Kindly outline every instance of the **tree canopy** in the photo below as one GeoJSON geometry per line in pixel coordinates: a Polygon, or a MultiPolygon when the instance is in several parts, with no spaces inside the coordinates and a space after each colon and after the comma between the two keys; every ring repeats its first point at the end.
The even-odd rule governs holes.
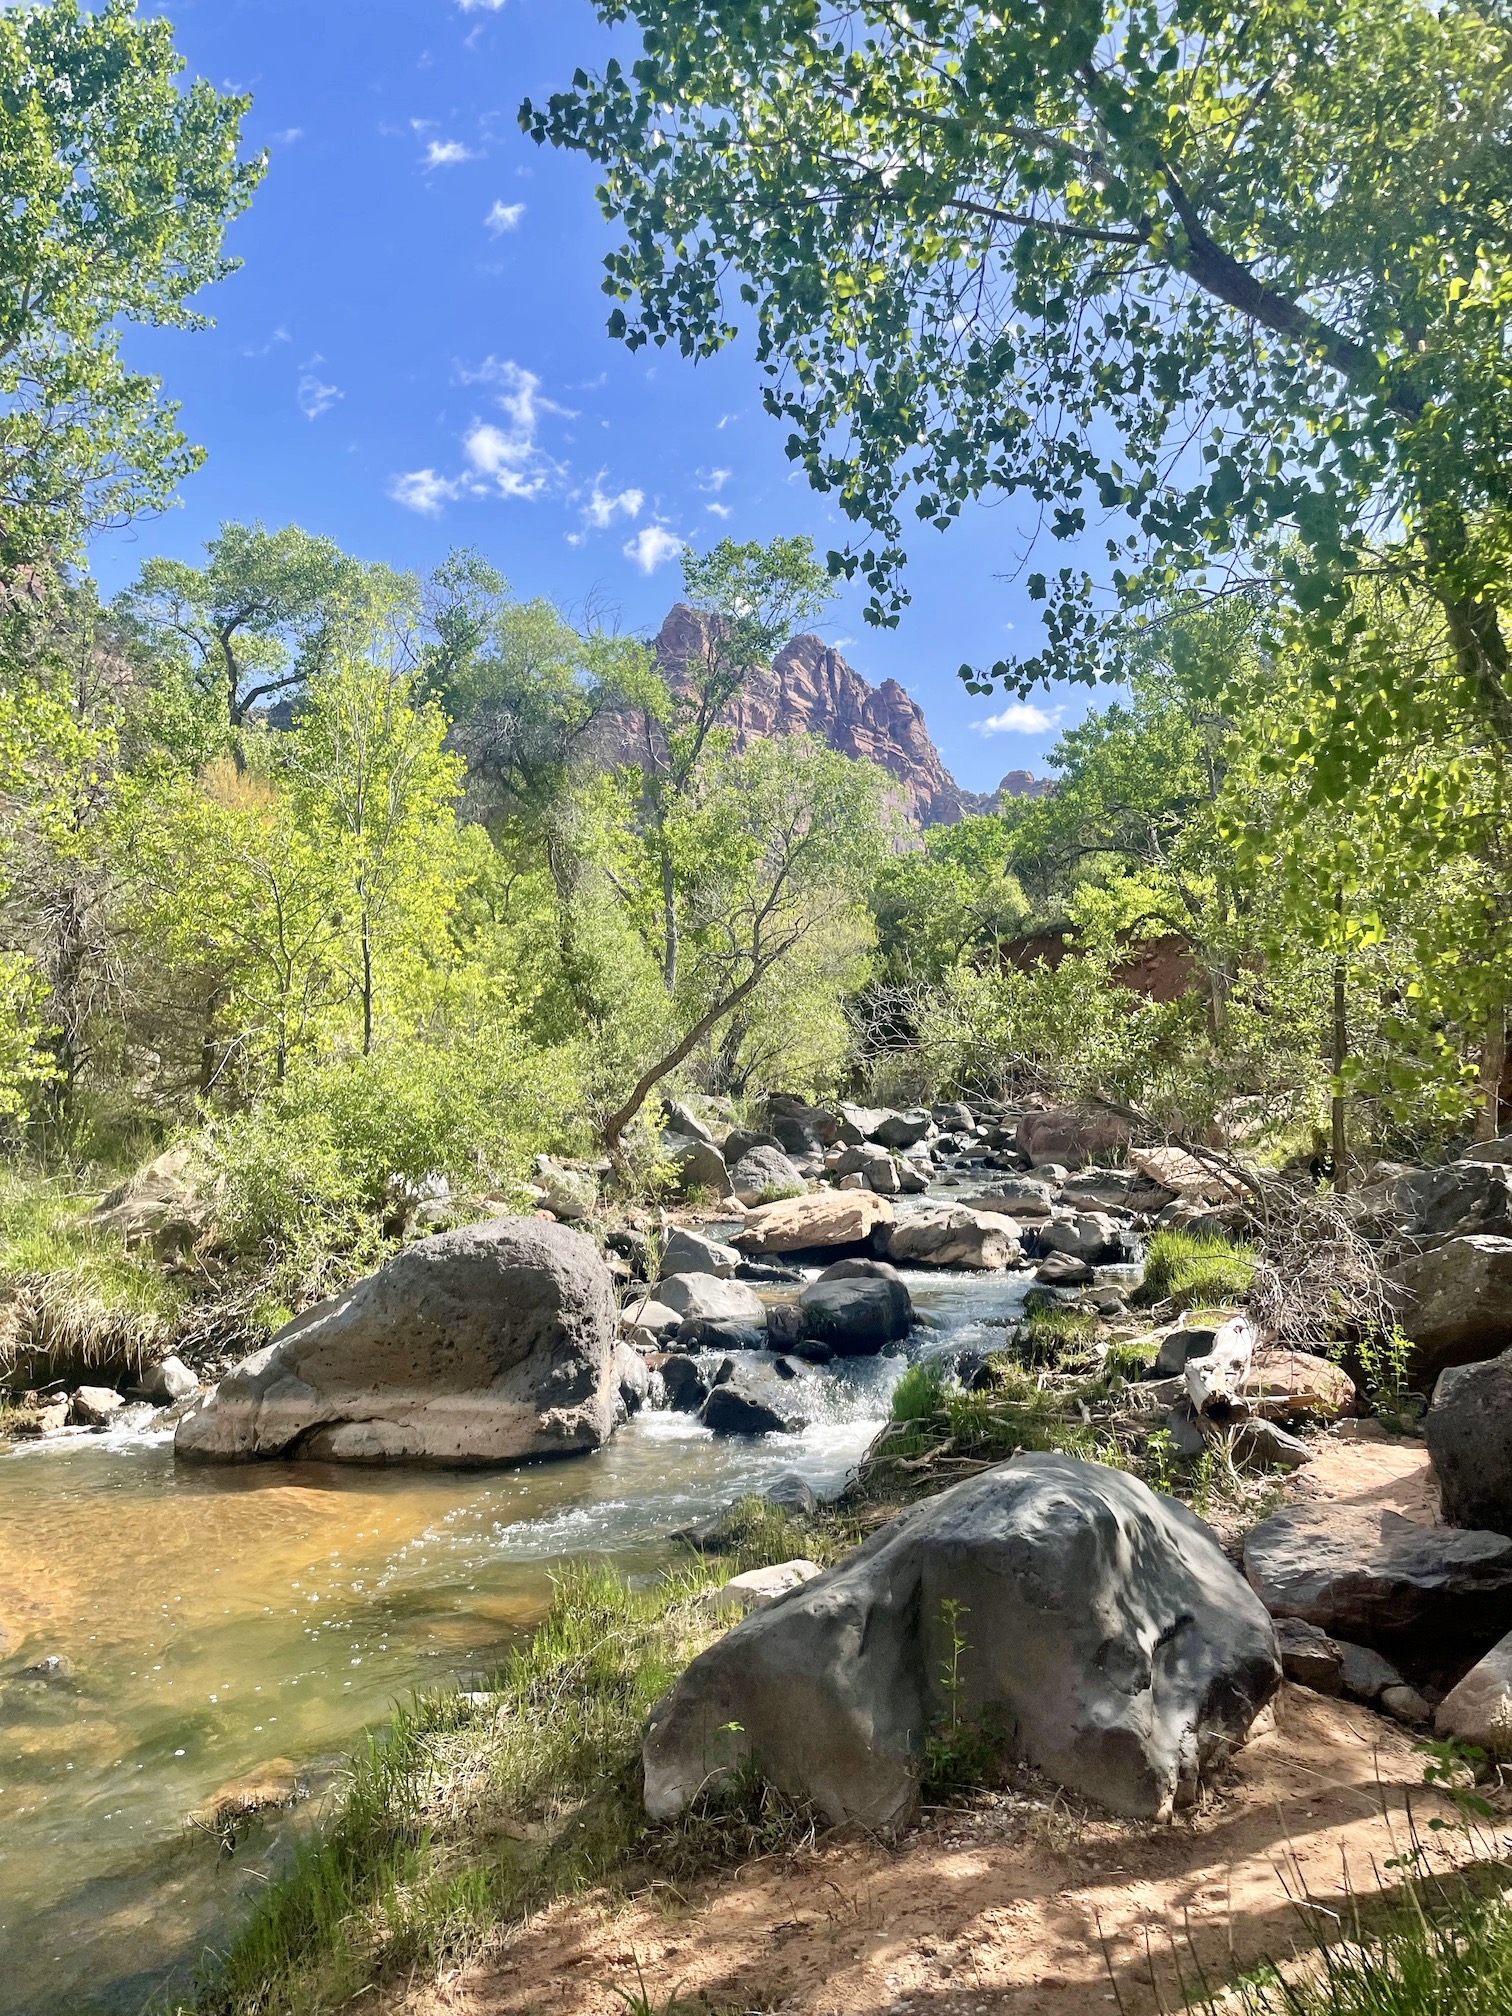
{"type": "MultiPolygon", "coordinates": [[[[1120,670],[1104,615],[1145,611],[1183,583],[1255,584],[1321,648],[1372,631],[1358,588],[1426,594],[1439,612],[1431,664],[1509,742],[1512,694],[1501,608],[1508,584],[1512,398],[1506,331],[1512,296],[1512,26],[1493,0],[1179,1],[1158,9],[1126,0],[811,0],[730,7],[721,0],[597,0],[601,18],[639,29],[643,53],[520,113],[526,130],[602,164],[601,205],[625,236],[607,262],[612,334],[707,356],[751,317],[769,412],[789,425],[788,453],[859,529],[831,566],[870,583],[872,620],[893,622],[906,599],[904,509],[943,529],[976,497],[1019,496],[1067,563],[1034,563],[1027,586],[1045,605],[1045,647],[1025,660],[962,670],[976,691],[1058,675],[1088,681],[1120,670]]],[[[1388,622],[1373,631],[1381,702],[1358,726],[1389,732],[1400,667],[1388,622]]]]}
{"type": "Polygon", "coordinates": [[[0,231],[0,591],[13,587],[16,570],[55,552],[69,555],[83,532],[164,506],[202,456],[183,436],[156,379],[128,368],[121,351],[122,325],[204,326],[193,297],[235,268],[222,251],[226,226],[249,202],[266,163],[239,158],[240,125],[250,101],[197,82],[183,91],[170,21],[137,18],[135,0],[112,0],[90,12],[72,0],[11,8],[0,14],[0,176],[5,198],[0,231]]]}

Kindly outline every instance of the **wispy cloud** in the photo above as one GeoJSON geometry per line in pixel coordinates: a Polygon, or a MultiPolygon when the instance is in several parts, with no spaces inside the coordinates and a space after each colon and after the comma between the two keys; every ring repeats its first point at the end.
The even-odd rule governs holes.
{"type": "Polygon", "coordinates": [[[648,576],[683,552],[685,542],[663,525],[650,525],[642,528],[623,548],[624,555],[648,576]]]}
{"type": "Polygon", "coordinates": [[[428,143],[423,165],[428,170],[460,164],[477,158],[473,151],[460,141],[446,141],[432,140],[428,143]]]}
{"type": "Polygon", "coordinates": [[[459,9],[465,13],[481,11],[494,12],[501,11],[507,0],[458,0],[459,9]]]}
{"type": "Polygon", "coordinates": [[[1058,726],[1065,712],[1063,707],[1047,709],[1030,702],[1013,703],[1000,712],[972,725],[976,732],[986,735],[1046,733],[1058,726]]]}
{"type": "Polygon", "coordinates": [[[708,492],[720,493],[734,472],[729,468],[717,467],[706,470],[699,470],[700,488],[708,492]]]}
{"type": "Polygon", "coordinates": [[[275,133],[270,136],[270,143],[276,145],[290,145],[302,138],[304,129],[294,126],[275,133]]]}
{"type": "Polygon", "coordinates": [[[300,410],[308,420],[315,421],[345,396],[344,391],[335,385],[324,383],[312,371],[307,371],[298,379],[297,398],[300,410]]]}
{"type": "MultiPolygon", "coordinates": [[[[540,378],[514,361],[490,356],[476,370],[459,369],[457,377],[465,385],[488,385],[503,421],[474,416],[461,439],[466,465],[452,477],[428,468],[399,476],[390,483],[388,494],[397,502],[428,515],[438,515],[448,502],[497,496],[532,502],[550,490],[559,492],[566,487],[567,469],[543,449],[539,436],[543,416],[550,414],[573,418],[572,412],[544,395],[540,378]]],[[[626,491],[616,498],[604,497],[598,482],[593,488],[611,514],[629,514],[629,499],[643,503],[642,493],[626,491]]]]}
{"type": "Polygon", "coordinates": [[[274,331],[266,343],[259,346],[243,348],[241,354],[248,359],[259,358],[269,355],[276,346],[289,343],[292,339],[287,329],[280,324],[274,331]]]}
{"type": "Polygon", "coordinates": [[[593,530],[606,530],[622,517],[633,520],[638,516],[645,503],[645,493],[639,488],[629,487],[617,493],[606,492],[603,486],[603,472],[599,472],[582,507],[584,524],[593,530]]]}
{"type": "Polygon", "coordinates": [[[423,515],[440,516],[445,503],[455,500],[459,493],[459,483],[442,476],[433,469],[428,468],[397,476],[390,484],[388,493],[391,498],[405,507],[423,515]]]}
{"type": "Polygon", "coordinates": [[[733,507],[717,502],[713,502],[704,507],[706,512],[717,517],[722,520],[728,520],[733,514],[733,507]]]}
{"type": "Polygon", "coordinates": [[[526,211],[526,205],[522,202],[507,205],[501,200],[496,200],[484,220],[485,226],[493,235],[498,236],[517,228],[526,211]]]}

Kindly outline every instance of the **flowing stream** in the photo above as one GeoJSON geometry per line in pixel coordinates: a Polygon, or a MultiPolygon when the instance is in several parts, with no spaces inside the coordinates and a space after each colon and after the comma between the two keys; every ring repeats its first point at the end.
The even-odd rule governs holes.
{"type": "Polygon", "coordinates": [[[304,1807],[289,1821],[251,1828],[232,1856],[186,1818],[231,1781],[293,1765],[316,1792],[396,1699],[493,1667],[547,1607],[552,1570],[570,1557],[606,1557],[626,1573],[650,1572],[673,1555],[676,1534],[793,1471],[823,1494],[838,1491],[887,1413],[892,1388],[912,1356],[991,1344],[1022,1304],[1029,1276],[908,1275],[922,1323],[905,1351],[805,1373],[793,1396],[813,1423],[804,1433],[749,1441],[714,1438],[689,1416],[647,1411],[593,1456],[496,1472],[369,1470],[312,1465],[175,1466],[168,1437],[123,1432],[14,1447],[0,1460],[0,2016],[84,2016],[85,2011],[136,2013],[192,1983],[200,1956],[224,1939],[251,1894],[288,1859],[304,1807]]]}

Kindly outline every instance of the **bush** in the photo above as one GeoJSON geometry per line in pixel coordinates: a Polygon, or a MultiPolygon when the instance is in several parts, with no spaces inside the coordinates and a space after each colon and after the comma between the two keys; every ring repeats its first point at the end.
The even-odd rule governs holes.
{"type": "Polygon", "coordinates": [[[333,1247],[360,1251],[377,1241],[379,1212],[394,1183],[417,1185],[438,1174],[467,1191],[507,1190],[524,1180],[534,1154],[569,1137],[578,1088],[572,1051],[534,1049],[515,1030],[502,1027],[449,1043],[418,1041],[336,1061],[302,1063],[247,1112],[211,1125],[206,1152],[224,1183],[223,1221],[237,1244],[299,1255],[333,1247]]]}
{"type": "Polygon", "coordinates": [[[1234,1245],[1217,1234],[1201,1234],[1173,1226],[1157,1229],[1150,1242],[1140,1300],[1147,1303],[1171,1300],[1182,1311],[1210,1305],[1222,1306],[1238,1301],[1249,1291],[1259,1259],[1253,1248],[1234,1245]]]}

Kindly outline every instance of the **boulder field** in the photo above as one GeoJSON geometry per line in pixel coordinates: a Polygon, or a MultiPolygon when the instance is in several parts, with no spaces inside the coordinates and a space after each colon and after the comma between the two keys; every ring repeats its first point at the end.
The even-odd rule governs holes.
{"type": "Polygon", "coordinates": [[[175,1453],[179,1458],[221,1460],[265,1458],[473,1465],[506,1463],[590,1451],[606,1441],[623,1409],[612,1278],[590,1237],[544,1220],[505,1217],[420,1240],[345,1293],[319,1304],[285,1327],[268,1346],[241,1362],[176,1430],[175,1453]]]}

